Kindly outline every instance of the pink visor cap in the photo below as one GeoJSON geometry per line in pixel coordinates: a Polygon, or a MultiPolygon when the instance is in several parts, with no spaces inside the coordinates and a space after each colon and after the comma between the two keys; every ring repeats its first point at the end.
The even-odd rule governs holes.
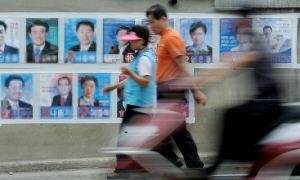
{"type": "Polygon", "coordinates": [[[131,32],[130,33],[120,38],[120,40],[137,40],[144,39],[139,37],[135,34],[137,33],[131,32]]]}

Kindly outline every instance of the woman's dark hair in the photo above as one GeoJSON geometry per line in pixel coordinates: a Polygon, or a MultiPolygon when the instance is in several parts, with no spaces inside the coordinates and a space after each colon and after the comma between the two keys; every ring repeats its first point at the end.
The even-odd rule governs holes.
{"type": "Polygon", "coordinates": [[[206,35],[207,31],[207,28],[205,24],[200,21],[198,22],[194,22],[190,27],[189,31],[190,35],[195,31],[197,30],[195,29],[202,28],[206,35]]]}
{"type": "Polygon", "coordinates": [[[147,46],[149,38],[149,31],[147,27],[145,26],[137,25],[133,25],[135,26],[132,26],[131,32],[137,33],[136,34],[137,36],[144,39],[144,41],[143,45],[146,46],[147,46]]]}

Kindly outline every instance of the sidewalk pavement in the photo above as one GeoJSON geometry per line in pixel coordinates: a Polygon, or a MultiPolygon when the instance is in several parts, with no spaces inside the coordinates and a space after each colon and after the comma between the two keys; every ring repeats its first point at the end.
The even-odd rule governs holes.
{"type": "MultiPolygon", "coordinates": [[[[24,172],[45,171],[52,171],[56,170],[56,171],[72,169],[82,169],[86,168],[91,169],[102,167],[106,167],[110,168],[115,166],[115,156],[113,157],[105,157],[91,158],[69,159],[56,159],[36,161],[23,161],[5,162],[1,162],[0,165],[0,173],[17,172],[24,172]]],[[[212,153],[207,152],[203,153],[199,153],[199,155],[204,163],[212,163],[214,160],[216,153],[212,153]]]]}
{"type": "MultiPolygon", "coordinates": [[[[0,163],[0,173],[7,173],[5,174],[20,172],[26,172],[49,171],[64,171],[68,170],[91,169],[108,168],[112,169],[115,165],[115,157],[102,157],[98,158],[92,158],[70,159],[59,159],[53,160],[33,161],[11,162],[4,162],[0,163]]],[[[211,164],[215,161],[216,153],[198,153],[205,165],[211,164]]],[[[236,163],[230,165],[226,165],[227,169],[235,168],[235,167],[244,169],[249,167],[249,163],[242,162],[240,163],[245,165],[241,166],[236,163]]]]}

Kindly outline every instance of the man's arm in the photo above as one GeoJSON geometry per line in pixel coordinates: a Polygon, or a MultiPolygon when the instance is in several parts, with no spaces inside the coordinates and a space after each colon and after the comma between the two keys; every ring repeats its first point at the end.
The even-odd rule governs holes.
{"type": "MultiPolygon", "coordinates": [[[[190,90],[192,91],[194,98],[197,103],[201,103],[204,107],[206,105],[207,99],[205,95],[197,88],[195,84],[191,84],[190,86],[190,90]]],[[[176,57],[175,61],[180,68],[182,72],[183,72],[185,76],[191,77],[192,76],[188,69],[187,65],[186,64],[186,57],[183,55],[181,55],[176,57]]]]}
{"type": "Polygon", "coordinates": [[[222,70],[218,71],[217,75],[215,71],[208,71],[208,73],[209,75],[205,77],[201,77],[197,76],[185,78],[180,82],[182,88],[187,87],[185,86],[190,86],[190,84],[197,84],[201,83],[206,84],[220,81],[222,79],[235,73],[239,72],[240,68],[247,67],[251,65],[251,64],[255,62],[259,59],[259,55],[258,52],[252,51],[253,52],[249,52],[245,53],[243,57],[237,61],[233,62],[232,63],[229,68],[222,70]]]}

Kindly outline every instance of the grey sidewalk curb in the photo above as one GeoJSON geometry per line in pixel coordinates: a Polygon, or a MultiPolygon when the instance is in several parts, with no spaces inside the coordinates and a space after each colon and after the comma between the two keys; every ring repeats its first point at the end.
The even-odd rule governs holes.
{"type": "MultiPolygon", "coordinates": [[[[6,162],[0,163],[0,173],[17,172],[26,172],[45,171],[64,170],[77,169],[81,169],[88,168],[93,169],[102,167],[105,168],[113,168],[115,165],[115,157],[101,157],[99,158],[91,158],[69,159],[62,159],[35,161],[30,161],[10,162],[6,162]]],[[[209,164],[213,163],[216,156],[216,153],[198,153],[201,158],[201,159],[205,164],[209,164]]]]}

